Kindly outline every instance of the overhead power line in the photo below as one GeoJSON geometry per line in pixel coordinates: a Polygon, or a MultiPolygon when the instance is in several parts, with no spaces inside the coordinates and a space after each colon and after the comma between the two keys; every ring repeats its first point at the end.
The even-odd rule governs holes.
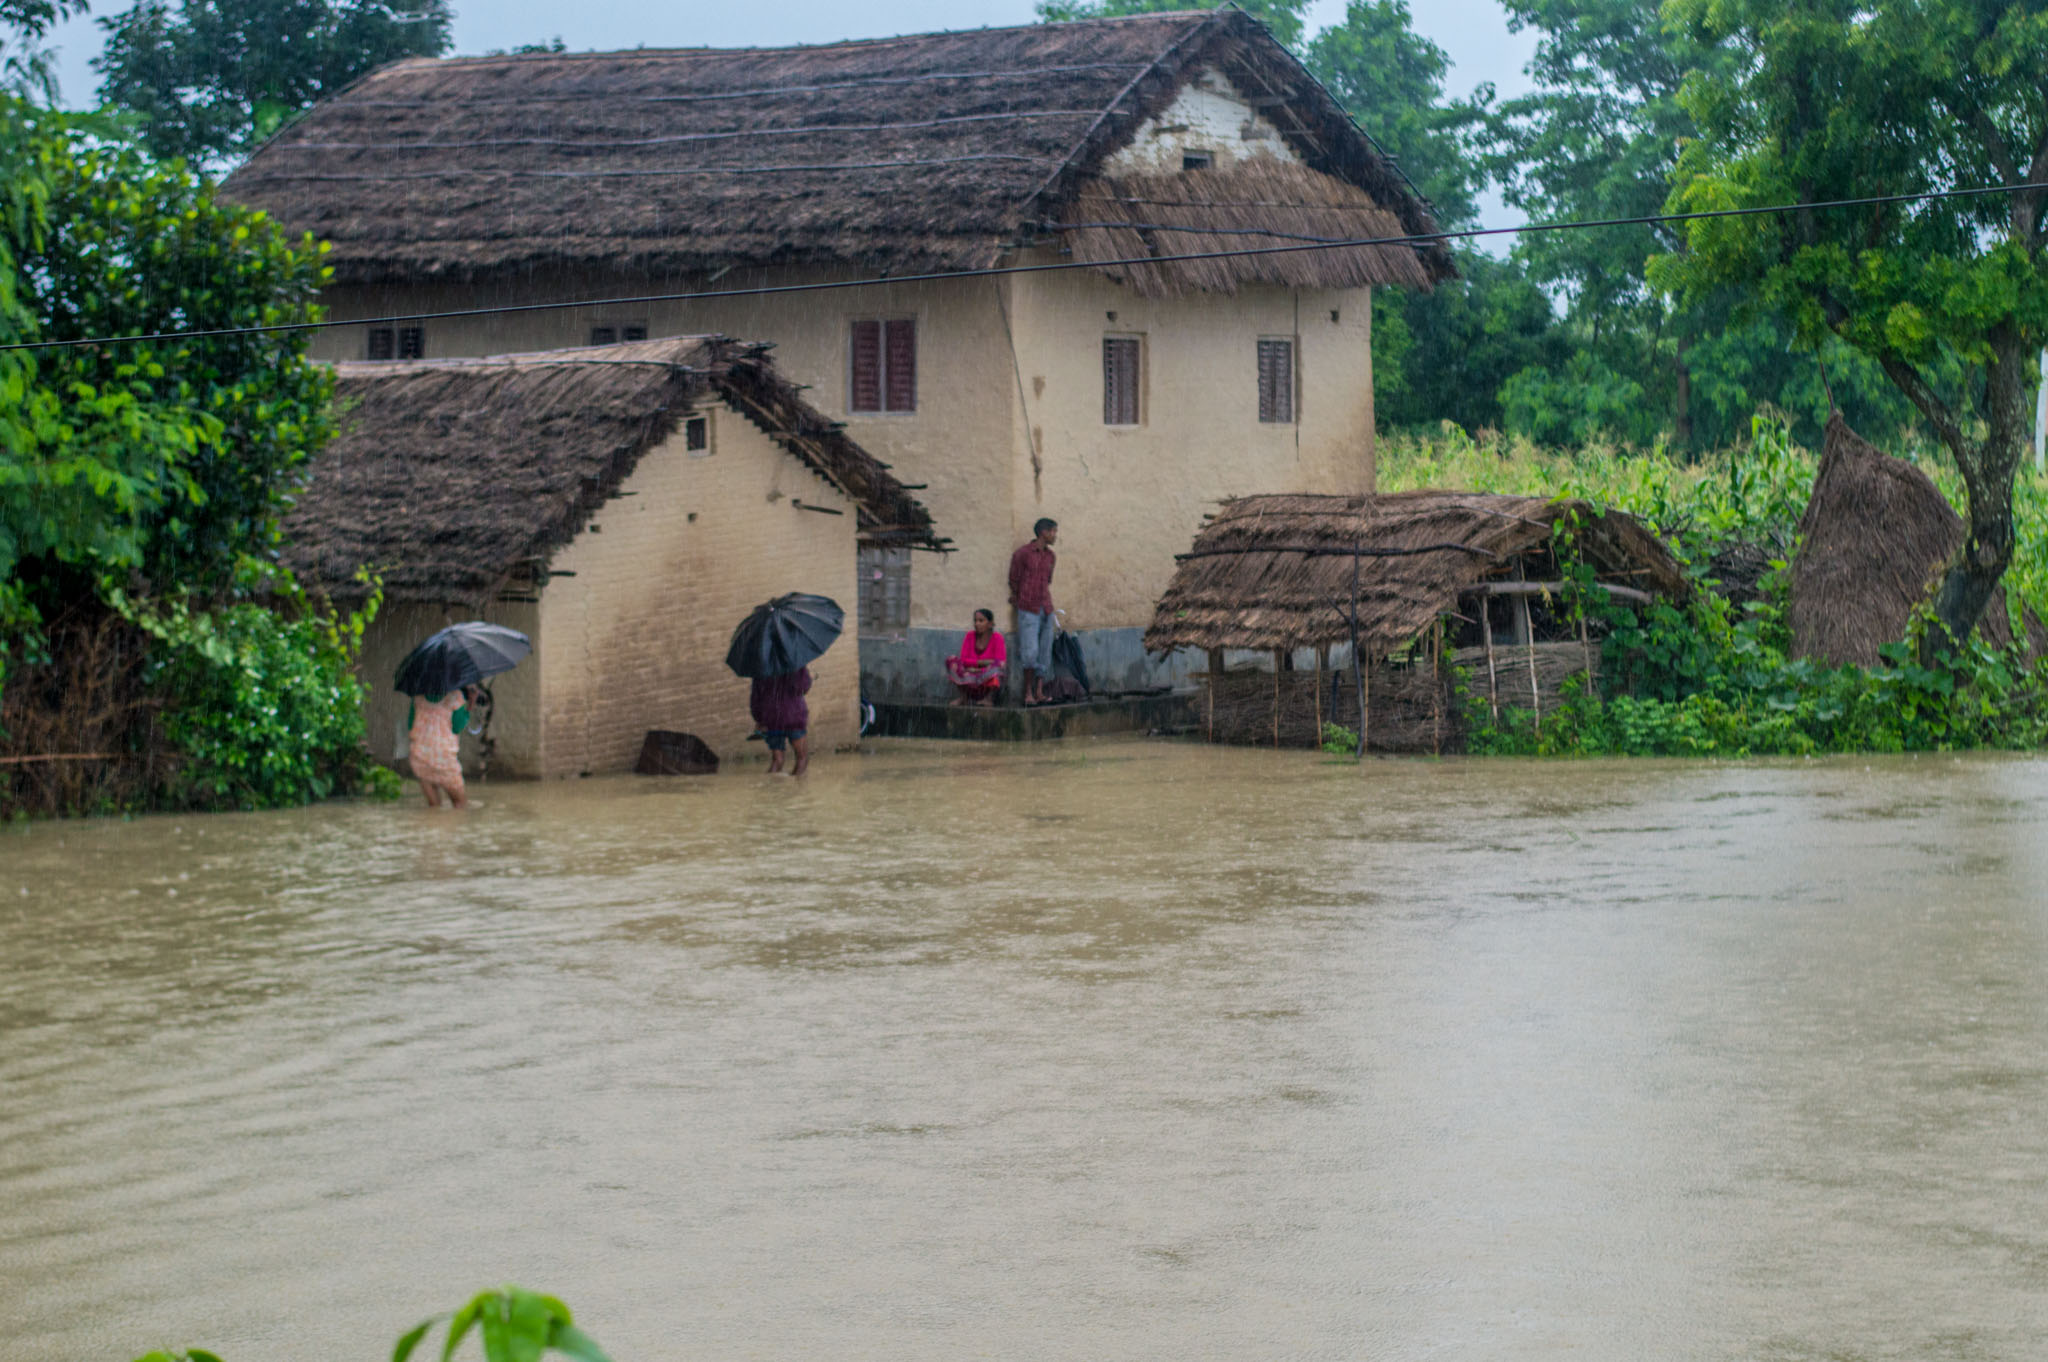
{"type": "MultiPolygon", "coordinates": [[[[207,339],[361,326],[376,326],[587,308],[607,308],[840,290],[902,284],[1255,257],[1370,247],[1416,247],[1509,235],[1680,223],[1703,220],[1977,197],[2048,189],[2048,181],[1986,186],[1669,214],[1660,214],[1363,238],[1321,240],[1304,243],[1101,260],[1071,260],[844,280],[499,305],[358,318],[271,324],[261,326],[131,334],[59,340],[25,341],[0,344],[0,352],[207,339]]],[[[1217,235],[1233,235],[1228,229],[1214,229],[1217,235]]]]}

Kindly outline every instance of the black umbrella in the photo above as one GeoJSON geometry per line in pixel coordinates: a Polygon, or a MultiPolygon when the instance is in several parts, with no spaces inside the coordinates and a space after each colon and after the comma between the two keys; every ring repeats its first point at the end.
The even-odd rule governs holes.
{"type": "Polygon", "coordinates": [[[432,635],[408,654],[396,671],[395,686],[401,693],[417,696],[440,696],[509,670],[531,653],[531,641],[521,632],[480,621],[472,621],[449,626],[432,635]]]}
{"type": "Polygon", "coordinates": [[[841,606],[827,597],[793,592],[758,606],[734,631],[726,660],[730,669],[742,677],[764,677],[793,673],[821,655],[842,632],[844,616],[841,606]]]}

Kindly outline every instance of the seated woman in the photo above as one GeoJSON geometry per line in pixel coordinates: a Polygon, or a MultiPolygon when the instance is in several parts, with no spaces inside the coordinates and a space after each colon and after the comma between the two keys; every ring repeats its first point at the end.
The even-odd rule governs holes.
{"type": "Polygon", "coordinates": [[[959,654],[946,660],[947,673],[960,694],[950,703],[956,706],[975,705],[992,706],[1002,681],[1006,663],[1006,648],[1002,635],[994,629],[993,613],[985,608],[974,611],[972,630],[966,634],[959,654]]]}

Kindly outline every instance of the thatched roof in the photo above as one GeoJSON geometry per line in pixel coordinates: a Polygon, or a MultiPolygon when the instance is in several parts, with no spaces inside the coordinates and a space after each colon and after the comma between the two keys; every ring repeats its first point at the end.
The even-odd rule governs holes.
{"type": "Polygon", "coordinates": [[[663,441],[691,414],[721,401],[756,424],[795,458],[856,502],[861,535],[870,541],[940,547],[928,512],[875,460],[808,404],[772,367],[763,348],[718,337],[695,337],[487,358],[339,364],[340,435],[313,460],[310,481],[284,520],[284,561],[304,581],[345,602],[365,595],[354,574],[365,565],[380,573],[388,600],[480,604],[512,580],[545,581],[545,561],[574,537],[649,450],[663,441]]]}
{"type": "MultiPolygon", "coordinates": [[[[1942,571],[1964,539],[1965,525],[1928,476],[1914,465],[1882,453],[1851,430],[1837,412],[1828,422],[1813,493],[1800,526],[1801,544],[1793,560],[1788,620],[1794,657],[1810,657],[1830,665],[1877,666],[1880,646],[1903,639],[1912,610],[1930,597],[1942,571]]],[[[1977,625],[1980,636],[1998,648],[2011,644],[2012,634],[2004,592],[1997,591],[1977,625]]],[[[2029,652],[2039,654],[2048,638],[2028,614],[2029,652]]]]}
{"type": "MultiPolygon", "coordinates": [[[[1263,225],[1278,232],[1342,238],[1437,231],[1424,200],[1327,92],[1254,19],[1228,8],[778,49],[696,49],[405,60],[375,71],[280,132],[229,178],[221,192],[334,244],[329,260],[341,282],[477,279],[568,265],[678,275],[742,266],[812,264],[901,273],[991,266],[1019,245],[1060,239],[1057,223],[1116,220],[1233,227],[1262,202],[1224,181],[1214,191],[1228,205],[1128,203],[1165,197],[1156,186],[1115,182],[1084,188],[1103,161],[1204,69],[1216,68],[1262,110],[1309,169],[1268,186],[1283,196],[1263,225]]],[[[1304,252],[1232,271],[1214,264],[1179,282],[1204,287],[1266,277],[1297,284],[1421,283],[1453,273],[1448,252],[1441,246],[1304,252]]],[[[1138,229],[1112,239],[1143,254],[1179,253],[1203,237],[1138,229]]],[[[1289,245],[1290,236],[1215,236],[1232,245],[1289,245]]],[[[1075,248],[1087,259],[1099,243],[1085,237],[1075,248]]]]}
{"type": "Polygon", "coordinates": [[[1144,646],[1157,652],[1182,647],[1268,649],[1322,646],[1349,640],[1348,612],[1352,597],[1356,546],[1360,639],[1368,656],[1383,656],[1421,634],[1470,588],[1490,579],[1513,576],[1518,556],[1549,548],[1555,522],[1570,513],[1580,518],[1579,549],[1601,580],[1656,594],[1682,596],[1688,591],[1682,569],[1656,537],[1623,512],[1596,513],[1587,502],[1438,490],[1419,490],[1381,495],[1255,495],[1230,500],[1198,535],[1160,600],[1144,646]]]}

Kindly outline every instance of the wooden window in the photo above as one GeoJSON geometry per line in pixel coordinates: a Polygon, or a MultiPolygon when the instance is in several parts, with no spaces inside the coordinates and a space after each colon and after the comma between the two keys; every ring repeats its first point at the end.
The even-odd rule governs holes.
{"type": "Polygon", "coordinates": [[[373,328],[368,331],[366,357],[371,360],[389,360],[395,357],[395,332],[390,328],[373,328]]]}
{"type": "Polygon", "coordinates": [[[850,323],[849,364],[849,410],[856,412],[910,412],[916,410],[917,382],[917,353],[915,319],[895,318],[891,319],[855,319],[850,323]]]}
{"type": "Polygon", "coordinates": [[[860,591],[860,610],[859,629],[862,634],[900,633],[908,629],[910,618],[910,549],[862,545],[857,554],[860,591]]]}
{"type": "Polygon", "coordinates": [[[699,455],[708,455],[710,451],[710,425],[708,416],[701,415],[685,418],[685,447],[688,452],[699,455]]]}
{"type": "Polygon", "coordinates": [[[1103,419],[1106,425],[1129,426],[1141,424],[1140,390],[1141,368],[1140,339],[1133,337],[1106,337],[1103,342],[1103,419]]]}
{"type": "Polygon", "coordinates": [[[1295,419],[1294,343],[1292,339],[1262,338],[1257,343],[1258,417],[1261,423],[1292,423],[1295,419]]]}
{"type": "Polygon", "coordinates": [[[607,346],[617,343],[618,337],[617,331],[614,327],[606,326],[596,326],[591,328],[589,342],[590,346],[607,346]]]}
{"type": "Polygon", "coordinates": [[[398,329],[397,338],[398,358],[407,360],[423,358],[425,352],[424,327],[406,327],[398,329]]]}

